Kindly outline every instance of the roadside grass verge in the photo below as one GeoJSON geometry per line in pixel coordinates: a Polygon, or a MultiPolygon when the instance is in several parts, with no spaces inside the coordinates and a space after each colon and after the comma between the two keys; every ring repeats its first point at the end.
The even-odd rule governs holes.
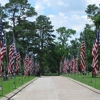
{"type": "Polygon", "coordinates": [[[1,77],[0,82],[0,98],[6,95],[16,89],[22,85],[23,85],[31,80],[35,78],[35,76],[26,76],[28,77],[20,76],[14,76],[16,77],[12,76],[14,77],[8,77],[10,78],[4,81],[1,77]]]}
{"type": "Polygon", "coordinates": [[[62,76],[65,76],[73,79],[88,85],[97,89],[100,90],[100,75],[99,75],[96,77],[92,77],[92,74],[91,73],[84,75],[80,73],[77,74],[73,73],[71,74],[62,74],[62,76]]]}

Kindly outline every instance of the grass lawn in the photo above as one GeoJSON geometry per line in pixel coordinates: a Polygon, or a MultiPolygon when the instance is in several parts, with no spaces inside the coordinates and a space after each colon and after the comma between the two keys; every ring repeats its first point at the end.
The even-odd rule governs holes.
{"type": "Polygon", "coordinates": [[[20,76],[17,76],[13,77],[9,77],[9,79],[5,81],[3,81],[2,77],[0,80],[0,87],[2,87],[2,89],[0,91],[0,98],[4,95],[5,95],[16,89],[22,85],[35,78],[35,76],[26,76],[28,77],[20,76]]]}
{"type": "Polygon", "coordinates": [[[44,73],[44,76],[59,76],[58,73],[44,73]]]}
{"type": "Polygon", "coordinates": [[[75,74],[61,74],[64,76],[69,77],[76,80],[88,85],[93,87],[99,90],[100,90],[100,75],[98,75],[98,76],[93,78],[91,73],[84,75],[80,73],[81,74],[77,74],[73,73],[75,74]]]}

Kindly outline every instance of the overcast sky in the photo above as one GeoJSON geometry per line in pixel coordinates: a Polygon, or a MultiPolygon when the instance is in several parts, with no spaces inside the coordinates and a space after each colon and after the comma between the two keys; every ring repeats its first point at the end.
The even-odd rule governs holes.
{"type": "MultiPolygon", "coordinates": [[[[76,30],[76,35],[71,38],[75,38],[79,37],[79,33],[82,32],[85,26],[85,24],[90,23],[89,19],[87,19],[87,16],[85,12],[86,9],[89,4],[96,4],[98,6],[100,4],[100,0],[28,0],[29,2],[35,9],[39,16],[40,15],[45,15],[50,18],[51,22],[52,20],[52,25],[54,26],[54,30],[56,30],[58,28],[63,26],[67,28],[66,29],[70,28],[76,30]]],[[[0,0],[0,3],[3,5],[9,1],[7,0],[0,0]]],[[[55,31],[54,34],[57,34],[55,31]]]]}

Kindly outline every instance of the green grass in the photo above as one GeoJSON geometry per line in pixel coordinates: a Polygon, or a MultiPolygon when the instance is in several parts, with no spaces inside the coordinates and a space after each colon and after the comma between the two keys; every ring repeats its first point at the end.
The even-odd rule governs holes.
{"type": "Polygon", "coordinates": [[[44,76],[59,76],[58,73],[44,73],[44,76]]]}
{"type": "Polygon", "coordinates": [[[4,96],[9,93],[16,89],[22,85],[35,78],[34,76],[26,76],[28,77],[21,76],[17,76],[15,77],[9,78],[8,80],[4,81],[1,79],[0,80],[0,85],[2,88],[2,90],[0,90],[0,99],[3,95],[4,96]]]}
{"type": "Polygon", "coordinates": [[[98,76],[93,78],[91,73],[84,75],[80,73],[81,74],[61,74],[64,76],[69,77],[73,79],[81,82],[95,88],[99,90],[100,90],[100,75],[98,75],[98,76]]]}

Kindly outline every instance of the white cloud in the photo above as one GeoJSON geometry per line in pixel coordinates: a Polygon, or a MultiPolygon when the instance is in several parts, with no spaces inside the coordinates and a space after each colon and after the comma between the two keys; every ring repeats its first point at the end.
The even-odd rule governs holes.
{"type": "Polygon", "coordinates": [[[56,16],[54,15],[48,15],[48,17],[53,18],[56,16]]]}
{"type": "Polygon", "coordinates": [[[54,10],[56,13],[55,15],[53,12],[53,15],[51,11],[51,14],[46,16],[50,17],[50,21],[51,20],[55,30],[58,28],[63,26],[67,28],[67,29],[69,28],[73,29],[77,31],[77,33],[81,33],[79,32],[83,31],[84,28],[86,23],[89,23],[89,19],[88,21],[85,11],[87,5],[87,1],[85,0],[76,0],[74,3],[73,0],[57,0],[59,1],[51,0],[45,0],[39,1],[41,0],[35,0],[35,4],[37,4],[41,6],[38,9],[39,14],[41,10],[42,13],[40,14],[45,14],[44,10],[48,8],[48,13],[50,9],[49,10],[48,7],[52,9],[50,10],[54,10]],[[43,9],[41,8],[46,7],[43,9]]]}
{"type": "MultiPolygon", "coordinates": [[[[55,32],[53,33],[58,37],[59,36],[56,31],[56,29],[60,28],[58,27],[63,27],[63,26],[67,28],[65,29],[70,29],[68,28],[76,30],[76,35],[73,35],[71,39],[70,37],[69,40],[70,41],[76,38],[79,38],[80,36],[80,32],[82,32],[85,26],[85,24],[91,23],[90,22],[90,20],[86,18],[88,17],[85,15],[81,15],[81,16],[76,14],[72,15],[65,15],[64,13],[60,13],[57,15],[49,15],[47,16],[51,18],[50,19],[52,22],[52,24],[54,27],[55,32]]],[[[69,43],[71,42],[68,42],[68,44],[69,43]]]]}
{"type": "Polygon", "coordinates": [[[57,4],[60,6],[64,6],[65,7],[69,6],[69,4],[66,4],[60,0],[58,0],[57,4]]]}
{"type": "Polygon", "coordinates": [[[8,4],[8,0],[0,0],[1,5],[4,6],[7,2],[8,4]]]}
{"type": "Polygon", "coordinates": [[[36,13],[37,11],[39,15],[44,14],[44,10],[45,8],[44,3],[39,0],[36,0],[35,5],[35,7],[34,7],[36,11],[36,13]]]}
{"type": "Polygon", "coordinates": [[[100,0],[86,0],[86,1],[88,5],[91,4],[96,4],[98,7],[100,3],[100,0]]]}
{"type": "Polygon", "coordinates": [[[76,30],[78,32],[82,31],[84,26],[85,26],[86,23],[89,23],[89,21],[85,15],[83,16],[76,15],[72,15],[68,16],[63,13],[59,13],[59,15],[49,15],[48,18],[49,16],[51,20],[53,25],[55,26],[55,30],[56,29],[63,26],[67,28],[67,29],[70,28],[76,30]]]}

